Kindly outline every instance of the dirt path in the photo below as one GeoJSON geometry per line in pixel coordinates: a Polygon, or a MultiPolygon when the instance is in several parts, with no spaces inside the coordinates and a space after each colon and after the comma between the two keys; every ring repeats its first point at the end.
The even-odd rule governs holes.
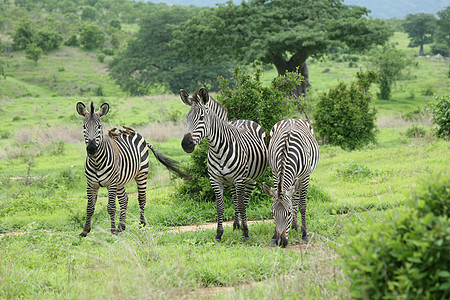
{"type": "MultiPolygon", "coordinates": [[[[216,229],[217,225],[217,222],[209,222],[204,224],[196,225],[189,225],[185,226],[169,227],[172,228],[166,231],[161,231],[158,233],[176,233],[189,231],[193,231],[209,229],[216,229]]],[[[248,225],[264,223],[268,222],[269,223],[273,223],[273,219],[269,219],[267,220],[263,220],[247,221],[248,225]]],[[[223,224],[224,227],[232,226],[234,222],[235,221],[224,221],[223,224]]]]}

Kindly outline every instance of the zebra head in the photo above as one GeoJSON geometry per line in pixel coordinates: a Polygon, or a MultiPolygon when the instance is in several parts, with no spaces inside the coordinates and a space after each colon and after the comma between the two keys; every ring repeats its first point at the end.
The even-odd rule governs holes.
{"type": "Polygon", "coordinates": [[[100,108],[96,113],[94,110],[94,105],[92,101],[90,107],[90,113],[82,102],[77,102],[76,109],[79,114],[84,117],[83,129],[85,141],[87,148],[86,148],[88,155],[93,156],[96,152],[98,148],[103,137],[103,132],[102,123],[100,118],[108,113],[109,109],[109,103],[103,103],[100,108]]]}
{"type": "Polygon", "coordinates": [[[181,144],[184,151],[190,153],[194,151],[196,145],[200,143],[206,135],[207,128],[205,124],[205,116],[209,111],[209,107],[207,106],[209,99],[209,94],[206,88],[202,87],[191,95],[188,94],[185,90],[181,89],[180,94],[182,101],[187,105],[192,106],[186,116],[187,132],[184,136],[181,144]]]}
{"type": "Polygon", "coordinates": [[[263,185],[263,189],[266,194],[273,198],[273,203],[271,207],[272,212],[274,217],[275,225],[276,237],[276,244],[279,246],[286,247],[288,243],[288,234],[292,223],[293,217],[293,213],[292,198],[295,192],[295,186],[290,187],[287,191],[282,191],[280,184],[276,190],[264,182],[263,185]]]}

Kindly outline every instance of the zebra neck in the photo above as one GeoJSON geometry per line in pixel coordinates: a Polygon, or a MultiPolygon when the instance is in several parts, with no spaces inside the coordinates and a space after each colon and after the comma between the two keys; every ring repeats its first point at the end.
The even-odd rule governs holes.
{"type": "Polygon", "coordinates": [[[92,155],[88,155],[88,161],[91,166],[98,170],[104,169],[102,168],[107,165],[110,160],[111,159],[108,159],[107,151],[106,149],[110,146],[106,138],[104,136],[100,141],[98,148],[95,154],[91,156],[92,155]]]}
{"type": "Polygon", "coordinates": [[[210,150],[215,153],[221,153],[228,148],[229,143],[235,140],[240,134],[239,129],[220,119],[216,116],[216,117],[211,119],[215,120],[213,121],[210,127],[209,133],[206,137],[210,150]]]}

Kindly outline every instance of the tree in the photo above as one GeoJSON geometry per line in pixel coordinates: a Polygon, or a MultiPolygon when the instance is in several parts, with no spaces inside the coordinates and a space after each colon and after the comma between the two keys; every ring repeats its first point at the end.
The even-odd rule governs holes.
{"type": "Polygon", "coordinates": [[[14,32],[13,30],[12,37],[13,41],[12,46],[14,50],[22,50],[27,48],[27,46],[33,42],[33,30],[31,24],[31,20],[27,19],[22,19],[21,21],[17,23],[14,27],[14,32]]]}
{"type": "Polygon", "coordinates": [[[371,61],[373,63],[374,67],[378,74],[378,82],[380,86],[380,92],[377,96],[381,99],[390,99],[392,86],[400,77],[402,70],[407,66],[412,64],[413,60],[407,57],[403,51],[396,49],[394,45],[387,44],[373,54],[371,61]]]}
{"type": "Polygon", "coordinates": [[[28,59],[33,60],[37,65],[37,62],[40,58],[41,57],[43,52],[41,48],[36,45],[35,43],[28,44],[25,50],[25,57],[28,59]]]}
{"type": "Polygon", "coordinates": [[[34,40],[37,46],[41,48],[43,51],[47,51],[58,48],[62,42],[63,38],[61,35],[54,31],[49,28],[41,28],[35,35],[34,40]]]}
{"type": "Polygon", "coordinates": [[[97,26],[94,24],[88,23],[90,24],[84,24],[81,29],[80,38],[80,44],[85,48],[89,50],[91,50],[97,48],[102,48],[105,40],[105,35],[103,31],[97,26]]]}
{"type": "Polygon", "coordinates": [[[358,149],[371,142],[375,142],[376,124],[375,126],[376,113],[375,109],[369,106],[372,98],[369,90],[371,85],[377,78],[376,72],[370,71],[364,73],[360,72],[357,73],[357,80],[348,86],[342,82],[322,95],[322,96],[316,107],[315,120],[315,126],[321,138],[324,142],[339,146],[344,149],[351,150],[358,149]]]}
{"type": "Polygon", "coordinates": [[[436,19],[433,14],[421,13],[416,14],[409,14],[407,15],[403,24],[404,29],[411,41],[407,47],[420,47],[419,53],[420,57],[424,55],[423,45],[433,43],[433,35],[436,29],[436,19]]]}
{"type": "Polygon", "coordinates": [[[434,36],[435,38],[435,43],[431,47],[433,54],[440,54],[447,57],[450,56],[450,6],[448,6],[443,10],[438,12],[439,19],[437,21],[437,29],[434,36]]]}
{"type": "Polygon", "coordinates": [[[178,25],[173,43],[191,55],[203,62],[235,59],[246,64],[257,61],[275,65],[279,75],[298,70],[305,80],[298,88],[297,94],[304,94],[309,84],[309,74],[306,60],[310,57],[320,57],[327,53],[330,47],[347,47],[354,50],[368,49],[375,44],[383,44],[392,33],[384,22],[377,20],[372,20],[365,17],[369,11],[362,7],[344,5],[341,0],[250,0],[237,6],[230,1],[218,7],[203,11],[192,18],[178,25]]]}
{"type": "Polygon", "coordinates": [[[87,20],[93,21],[96,20],[97,16],[97,12],[96,9],[90,6],[85,6],[82,8],[82,12],[81,16],[82,20],[88,21],[87,20]]]}
{"type": "Polygon", "coordinates": [[[222,62],[211,64],[200,64],[193,61],[189,55],[181,54],[179,50],[168,44],[173,38],[173,25],[181,22],[179,15],[185,15],[189,12],[199,8],[178,6],[170,7],[163,5],[153,10],[140,21],[140,28],[135,38],[129,41],[126,49],[118,54],[109,65],[111,75],[123,89],[133,95],[139,95],[146,94],[152,85],[164,86],[169,92],[178,93],[181,88],[191,91],[195,90],[202,86],[206,86],[211,90],[217,90],[218,84],[217,76],[221,75],[229,77],[231,68],[228,63],[222,62]]]}

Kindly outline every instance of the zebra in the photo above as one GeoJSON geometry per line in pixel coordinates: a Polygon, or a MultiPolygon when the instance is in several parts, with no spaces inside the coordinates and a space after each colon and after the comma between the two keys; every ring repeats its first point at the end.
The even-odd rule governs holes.
{"type": "Polygon", "coordinates": [[[268,148],[269,158],[269,162],[272,172],[275,189],[263,182],[263,191],[274,199],[271,209],[274,217],[275,225],[274,235],[271,240],[271,244],[285,247],[288,243],[288,235],[290,227],[298,231],[297,214],[297,209],[299,205],[302,221],[302,239],[306,242],[310,241],[307,231],[305,215],[306,211],[306,196],[308,188],[310,175],[315,169],[319,160],[319,149],[318,144],[313,135],[313,130],[311,125],[307,122],[300,119],[289,119],[280,121],[273,126],[270,133],[270,140],[268,148]]]}
{"type": "Polygon", "coordinates": [[[251,120],[243,120],[228,122],[225,108],[209,96],[207,89],[203,87],[194,92],[192,96],[182,89],[180,95],[183,102],[191,107],[186,116],[187,122],[187,132],[184,136],[181,144],[184,151],[190,154],[205,137],[209,146],[207,165],[210,182],[216,196],[217,224],[216,241],[220,242],[223,232],[223,219],[224,207],[223,196],[224,188],[231,189],[235,213],[235,219],[233,225],[233,230],[241,228],[244,242],[249,239],[246,213],[246,209],[250,194],[256,186],[256,181],[264,172],[268,164],[267,149],[264,141],[265,133],[261,126],[251,120]],[[241,223],[239,223],[239,215],[241,223]]]}
{"type": "Polygon", "coordinates": [[[77,102],[76,109],[78,114],[84,117],[83,129],[86,146],[85,175],[87,179],[87,213],[86,222],[80,236],[84,237],[91,231],[91,221],[97,199],[99,187],[104,187],[108,188],[108,203],[107,208],[111,221],[111,230],[113,234],[125,230],[125,223],[128,198],[124,185],[135,179],[138,190],[138,199],[140,211],[140,222],[142,226],[146,225],[144,210],[146,202],[146,189],[149,167],[149,161],[148,148],[150,148],[159,162],[184,177],[190,177],[176,168],[177,162],[164,156],[152,146],[148,144],[142,136],[130,128],[118,131],[114,129],[107,134],[103,134],[103,126],[101,120],[109,111],[109,104],[104,102],[96,113],[92,101],[90,107],[90,113],[82,102],[77,102]],[[115,223],[116,195],[119,201],[120,209],[120,217],[117,229],[115,223]]]}

